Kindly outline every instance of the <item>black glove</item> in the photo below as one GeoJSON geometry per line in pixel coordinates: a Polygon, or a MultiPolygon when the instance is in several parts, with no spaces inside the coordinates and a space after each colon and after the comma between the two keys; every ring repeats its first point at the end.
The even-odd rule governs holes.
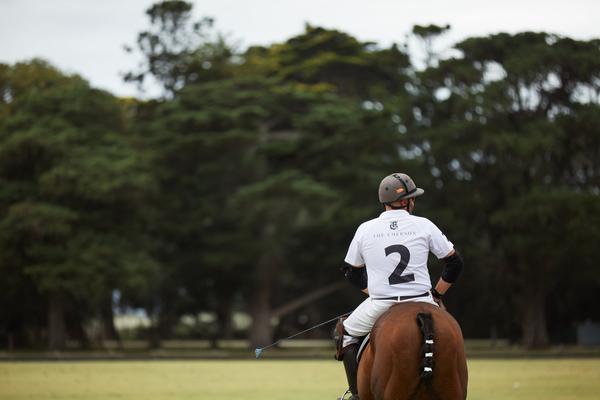
{"type": "Polygon", "coordinates": [[[440,293],[434,288],[431,291],[431,292],[433,299],[436,303],[441,309],[446,310],[446,308],[442,300],[443,295],[440,293]]]}

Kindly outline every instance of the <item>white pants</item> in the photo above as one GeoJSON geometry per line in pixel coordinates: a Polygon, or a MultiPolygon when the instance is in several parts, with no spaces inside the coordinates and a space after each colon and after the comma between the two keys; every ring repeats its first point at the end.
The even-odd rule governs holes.
{"type": "MultiPolygon", "coordinates": [[[[343,347],[359,341],[357,338],[367,335],[370,331],[378,317],[386,311],[393,305],[399,303],[397,300],[373,300],[370,296],[357,307],[343,323],[346,330],[351,336],[344,335],[343,347]]],[[[400,301],[403,302],[427,302],[437,306],[430,293],[428,296],[421,297],[400,301]]]]}

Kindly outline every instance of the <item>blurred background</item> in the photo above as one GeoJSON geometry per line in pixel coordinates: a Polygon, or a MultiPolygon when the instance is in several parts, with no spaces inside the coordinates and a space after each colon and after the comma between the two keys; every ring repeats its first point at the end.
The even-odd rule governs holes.
{"type": "MultiPolygon", "coordinates": [[[[216,4],[178,1],[88,2],[2,0],[0,10],[0,350],[126,348],[134,343],[144,348],[158,348],[175,340],[217,349],[234,344],[244,349],[265,345],[353,309],[364,296],[344,281],[340,268],[356,226],[382,212],[377,197],[378,182],[390,172],[407,172],[426,193],[418,199],[415,213],[435,221],[462,254],[466,265],[462,276],[446,297],[447,308],[457,318],[467,339],[536,348],[567,344],[600,345],[600,272],[596,251],[600,242],[600,43],[596,18],[600,7],[592,1],[570,1],[568,10],[547,2],[502,2],[476,20],[467,12],[476,2],[462,1],[462,8],[425,1],[402,8],[403,1],[344,6],[345,2],[309,2],[306,7],[265,1],[234,5],[230,0],[216,4]]],[[[329,339],[331,325],[306,333],[305,339],[329,339]]],[[[442,266],[432,258],[430,264],[432,279],[439,277],[442,266]]]]}

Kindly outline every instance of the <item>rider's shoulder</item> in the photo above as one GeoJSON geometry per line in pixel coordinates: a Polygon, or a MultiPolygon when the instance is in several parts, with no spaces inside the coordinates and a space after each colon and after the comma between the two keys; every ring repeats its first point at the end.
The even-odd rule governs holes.
{"type": "Polygon", "coordinates": [[[357,229],[357,232],[361,232],[373,227],[376,226],[379,220],[379,218],[375,218],[368,220],[360,224],[357,229]]]}
{"type": "Polygon", "coordinates": [[[436,225],[429,219],[423,216],[411,215],[410,218],[411,218],[415,221],[421,225],[425,227],[431,227],[436,225]]]}
{"type": "Polygon", "coordinates": [[[411,214],[410,217],[413,218],[418,219],[416,220],[422,221],[428,223],[432,223],[432,221],[428,218],[423,216],[417,215],[415,215],[411,214]]]}

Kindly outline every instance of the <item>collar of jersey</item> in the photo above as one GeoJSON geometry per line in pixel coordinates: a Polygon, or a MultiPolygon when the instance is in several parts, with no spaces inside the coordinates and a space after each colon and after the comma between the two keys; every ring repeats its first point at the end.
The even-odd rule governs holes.
{"type": "Polygon", "coordinates": [[[380,218],[394,218],[403,216],[407,216],[410,214],[405,210],[387,210],[389,211],[385,211],[380,214],[380,218]]]}

